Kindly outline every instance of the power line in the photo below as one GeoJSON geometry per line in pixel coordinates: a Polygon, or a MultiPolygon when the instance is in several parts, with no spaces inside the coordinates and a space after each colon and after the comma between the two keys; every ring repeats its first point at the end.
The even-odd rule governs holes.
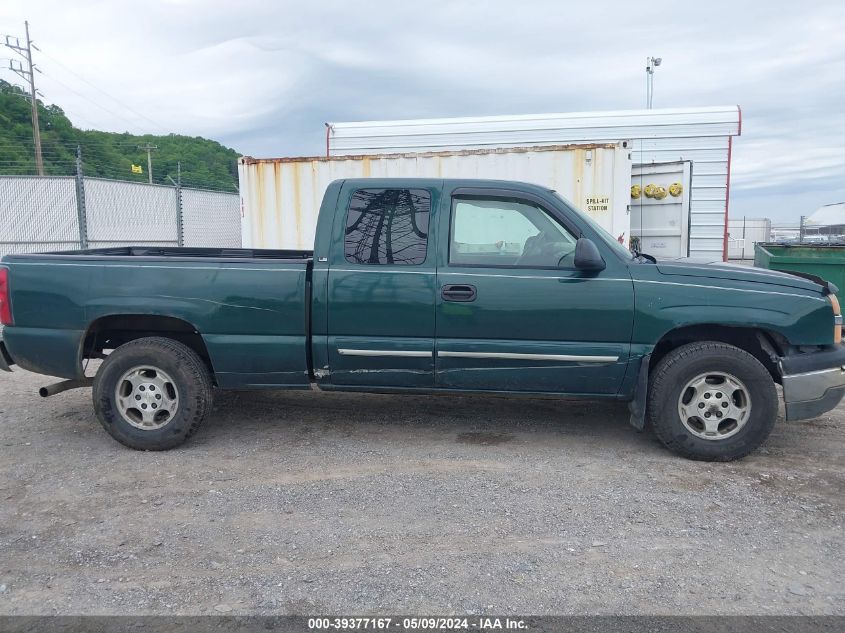
{"type": "MultiPolygon", "coordinates": [[[[86,100],[110,115],[114,116],[133,127],[138,125],[137,120],[133,120],[107,107],[103,103],[80,92],[59,79],[55,74],[42,72],[44,71],[33,64],[30,46],[81,81],[87,84],[110,99],[122,108],[131,112],[137,117],[150,123],[165,134],[169,134],[168,128],[140,112],[90,81],[42,49],[34,45],[28,38],[28,22],[27,27],[27,47],[22,46],[18,38],[10,36],[6,37],[6,45],[23,56],[35,70],[49,77],[74,94],[86,100]],[[25,56],[23,50],[27,50],[27,54],[25,56]]],[[[32,72],[22,67],[19,62],[16,67],[10,60],[10,69],[32,84],[30,79],[32,72]]],[[[95,129],[98,125],[80,116],[79,118],[85,120],[95,129]]],[[[31,98],[21,95],[31,101],[31,98]]]]}
{"type": "Polygon", "coordinates": [[[60,66],[73,75],[99,92],[113,100],[114,102],[132,112],[139,117],[151,123],[166,133],[169,133],[166,127],[160,123],[139,112],[127,104],[123,102],[101,88],[94,84],[54,57],[39,48],[39,52],[60,66]]]}
{"type": "Polygon", "coordinates": [[[42,73],[74,94],[91,103],[102,110],[116,117],[133,126],[135,126],[137,122],[132,121],[120,114],[106,107],[99,102],[76,90],[63,82],[55,76],[50,73],[42,73]]]}

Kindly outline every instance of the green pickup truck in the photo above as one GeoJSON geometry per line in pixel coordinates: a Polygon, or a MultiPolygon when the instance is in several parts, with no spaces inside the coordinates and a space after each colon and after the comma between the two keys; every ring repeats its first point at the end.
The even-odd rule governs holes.
{"type": "Polygon", "coordinates": [[[842,318],[834,286],[819,279],[730,265],[664,261],[629,251],[551,189],[506,180],[364,179],[333,182],[325,193],[316,228],[315,251],[133,247],[5,256],[0,267],[0,315],[5,326],[0,352],[0,369],[14,366],[67,380],[42,388],[42,396],[91,385],[97,418],[114,438],[133,449],[160,450],[176,447],[193,434],[211,410],[213,389],[306,389],[377,392],[423,392],[561,396],[628,401],[633,425],[641,430],[647,420],[663,444],[680,455],[701,460],[732,460],[754,451],[768,436],[779,413],[776,383],[783,386],[786,420],[810,419],[836,407],[845,393],[845,346],[841,342],[842,318]],[[104,359],[93,379],[85,376],[86,359],[104,359]]]}

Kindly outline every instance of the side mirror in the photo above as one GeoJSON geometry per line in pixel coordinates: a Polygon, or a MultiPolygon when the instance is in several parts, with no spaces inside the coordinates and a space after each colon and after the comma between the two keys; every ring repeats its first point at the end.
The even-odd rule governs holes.
{"type": "Polygon", "coordinates": [[[606,264],[594,242],[587,238],[582,237],[577,240],[574,255],[574,265],[576,269],[587,271],[600,271],[606,269],[606,264]]]}

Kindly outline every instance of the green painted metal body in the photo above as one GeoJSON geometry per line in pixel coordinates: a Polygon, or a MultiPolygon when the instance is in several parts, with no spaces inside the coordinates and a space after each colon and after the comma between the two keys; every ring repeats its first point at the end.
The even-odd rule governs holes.
{"type": "Polygon", "coordinates": [[[10,269],[11,301],[15,323],[3,333],[6,347],[17,365],[33,371],[68,378],[80,377],[86,332],[100,318],[116,315],[154,315],[180,319],[203,337],[219,388],[307,388],[314,381],[323,389],[376,391],[443,390],[557,394],[629,400],[633,397],[640,362],[666,334],[680,327],[707,324],[758,328],[778,334],[792,345],[832,345],[833,312],[819,285],[792,275],[734,266],[677,262],[648,263],[634,259],[554,192],[530,184],[476,180],[369,179],[335,182],[327,189],[318,221],[313,260],[279,258],[162,256],[105,256],[100,253],[6,256],[2,264],[10,269]],[[449,225],[454,194],[470,189],[532,200],[579,236],[593,240],[607,265],[603,271],[586,273],[577,269],[451,266],[448,261],[449,225]],[[358,188],[427,188],[432,200],[426,260],[418,266],[351,264],[344,256],[345,213],[351,196],[358,188]],[[440,289],[446,284],[471,284],[478,290],[475,302],[445,302],[440,289]]]}
{"type": "Polygon", "coordinates": [[[306,264],[268,261],[198,261],[188,259],[74,255],[12,258],[7,264],[15,280],[12,295],[15,325],[4,330],[4,341],[19,367],[59,377],[80,377],[83,334],[100,318],[118,315],[151,315],[175,318],[190,324],[204,338],[220,387],[240,387],[246,384],[276,386],[304,386],[309,383],[305,368],[305,288],[306,264]]]}
{"type": "Polygon", "coordinates": [[[800,245],[765,243],[756,243],[754,265],[761,268],[781,271],[807,273],[814,275],[834,284],[841,290],[845,292],[845,246],[835,245],[800,245]]]}

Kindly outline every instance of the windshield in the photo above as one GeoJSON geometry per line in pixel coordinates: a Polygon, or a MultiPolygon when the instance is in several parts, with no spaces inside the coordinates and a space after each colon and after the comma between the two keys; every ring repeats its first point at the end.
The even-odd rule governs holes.
{"type": "Polygon", "coordinates": [[[632,259],[633,255],[631,251],[623,245],[618,242],[615,238],[587,214],[582,212],[574,205],[554,190],[553,194],[558,198],[569,208],[578,214],[583,220],[587,222],[603,241],[622,258],[628,260],[632,259]]]}

